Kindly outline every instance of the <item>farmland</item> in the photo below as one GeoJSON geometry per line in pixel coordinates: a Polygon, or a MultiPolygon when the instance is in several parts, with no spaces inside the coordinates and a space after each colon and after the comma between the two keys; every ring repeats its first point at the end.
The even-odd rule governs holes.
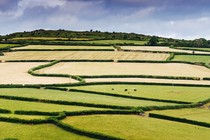
{"type": "Polygon", "coordinates": [[[62,45],[56,46],[58,45],[29,45],[27,46],[15,48],[12,50],[113,50],[114,52],[114,48],[111,46],[69,46],[65,45],[67,46],[62,45]]]}
{"type": "Polygon", "coordinates": [[[56,74],[58,73],[76,75],[145,75],[166,76],[176,76],[197,77],[210,77],[210,70],[204,67],[200,66],[192,65],[188,64],[172,63],[124,63],[104,62],[105,63],[96,62],[90,63],[92,62],[82,62],[78,63],[72,62],[74,63],[59,63],[51,67],[47,68],[41,70],[40,73],[52,73],[56,74]],[[191,71],[189,74],[189,70],[191,71]]]}
{"type": "Polygon", "coordinates": [[[205,65],[209,65],[210,61],[210,56],[206,55],[175,55],[174,59],[172,60],[175,61],[182,61],[191,62],[195,62],[200,63],[201,62],[207,64],[205,65]]]}
{"type": "Polygon", "coordinates": [[[29,74],[28,75],[28,70],[34,67],[45,64],[47,63],[27,62],[23,63],[25,62],[20,63],[12,62],[10,63],[0,63],[0,68],[1,66],[0,73],[0,78],[1,76],[0,84],[48,84],[59,83],[63,83],[76,82],[75,80],[71,79],[62,78],[56,77],[57,78],[51,77],[46,78],[44,77],[35,77],[29,74]]]}
{"type": "Polygon", "coordinates": [[[86,37],[82,36],[79,40],[68,40],[71,38],[43,37],[17,37],[9,40],[18,42],[25,41],[28,43],[1,52],[0,61],[0,139],[10,138],[27,140],[28,139],[45,140],[62,139],[108,139],[112,140],[125,139],[163,139],[168,138],[172,140],[179,139],[196,139],[208,140],[210,134],[209,130],[210,124],[209,115],[210,87],[210,70],[207,66],[209,63],[209,52],[175,49],[169,47],[149,46],[122,46],[118,44],[130,45],[129,43],[136,45],[144,45],[148,41],[134,40],[123,40],[119,39],[115,40],[92,40],[84,41],[86,37]],[[177,118],[171,120],[152,116],[151,113],[177,118]],[[50,42],[63,42],[63,45],[45,45],[50,42]],[[66,42],[72,42],[79,43],[79,45],[65,45],[66,42]],[[43,45],[33,45],[37,43],[43,45]],[[185,119],[180,121],[179,118],[185,119]]]}
{"type": "Polygon", "coordinates": [[[0,60],[6,60],[4,61],[13,60],[151,60],[155,61],[162,60],[166,60],[169,56],[169,54],[165,54],[161,53],[162,54],[154,53],[149,53],[125,52],[116,52],[112,51],[108,52],[100,51],[87,51],[89,52],[83,51],[38,51],[32,51],[28,52],[22,51],[17,51],[19,52],[4,53],[4,56],[0,56],[0,60]]]}
{"type": "Polygon", "coordinates": [[[143,117],[136,116],[114,115],[93,115],[91,116],[69,117],[62,122],[64,122],[81,129],[97,132],[102,132],[106,134],[114,136],[118,136],[119,138],[136,140],[139,139],[148,139],[153,140],[160,139],[164,139],[169,136],[171,140],[175,140],[178,137],[183,140],[188,139],[208,139],[210,134],[209,129],[200,127],[196,127],[184,124],[180,124],[178,123],[161,120],[154,119],[143,117]],[[201,135],[196,135],[199,133],[201,135]]]}

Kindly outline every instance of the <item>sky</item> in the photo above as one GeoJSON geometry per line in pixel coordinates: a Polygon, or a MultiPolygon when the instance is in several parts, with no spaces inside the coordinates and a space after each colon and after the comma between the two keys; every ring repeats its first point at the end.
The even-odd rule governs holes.
{"type": "Polygon", "coordinates": [[[24,31],[29,31],[39,29],[51,29],[53,30],[62,29],[79,31],[96,30],[114,32],[129,32],[150,35],[156,35],[171,38],[186,39],[205,38],[210,40],[210,0],[0,0],[0,35],[3,35],[15,32],[24,31]]]}

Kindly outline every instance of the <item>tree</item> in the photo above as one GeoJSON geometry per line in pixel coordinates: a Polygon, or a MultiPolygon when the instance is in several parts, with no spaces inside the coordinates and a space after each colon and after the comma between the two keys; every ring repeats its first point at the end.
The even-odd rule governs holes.
{"type": "Polygon", "coordinates": [[[152,36],[147,44],[150,46],[153,46],[158,45],[158,44],[159,41],[157,37],[153,36],[152,36]]]}

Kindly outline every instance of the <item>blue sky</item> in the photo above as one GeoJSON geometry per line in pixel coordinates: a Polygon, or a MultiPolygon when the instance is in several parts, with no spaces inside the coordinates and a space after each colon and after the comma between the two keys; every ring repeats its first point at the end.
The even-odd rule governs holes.
{"type": "Polygon", "coordinates": [[[210,0],[0,0],[0,34],[2,35],[19,31],[28,31],[38,29],[56,29],[79,30],[91,30],[89,29],[105,31],[133,32],[143,34],[155,35],[167,37],[188,39],[203,38],[210,39],[210,0]]]}

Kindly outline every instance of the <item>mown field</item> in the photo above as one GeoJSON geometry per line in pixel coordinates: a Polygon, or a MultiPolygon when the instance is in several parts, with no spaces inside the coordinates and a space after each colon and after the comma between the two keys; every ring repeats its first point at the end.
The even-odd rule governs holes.
{"type": "Polygon", "coordinates": [[[15,48],[12,50],[90,50],[88,49],[93,50],[113,50],[114,52],[114,47],[112,46],[70,46],[58,45],[60,46],[56,45],[29,45],[27,46],[15,48]]]}
{"type": "Polygon", "coordinates": [[[80,75],[90,75],[88,76],[95,75],[145,75],[164,76],[168,76],[199,77],[210,77],[210,70],[207,68],[200,66],[193,65],[189,64],[173,63],[125,63],[105,62],[104,63],[98,62],[82,62],[78,63],[74,62],[68,63],[64,62],[66,63],[59,63],[51,67],[46,68],[39,71],[41,73],[52,73],[56,74],[61,73],[61,74],[80,75]],[[188,72],[191,71],[190,73],[188,72]]]}
{"type": "Polygon", "coordinates": [[[128,52],[124,52],[104,51],[32,51],[28,52],[24,51],[18,51],[16,52],[4,53],[4,56],[0,56],[0,60],[45,60],[152,60],[156,61],[161,60],[166,60],[169,56],[169,54],[165,53],[146,53],[128,52]]]}

